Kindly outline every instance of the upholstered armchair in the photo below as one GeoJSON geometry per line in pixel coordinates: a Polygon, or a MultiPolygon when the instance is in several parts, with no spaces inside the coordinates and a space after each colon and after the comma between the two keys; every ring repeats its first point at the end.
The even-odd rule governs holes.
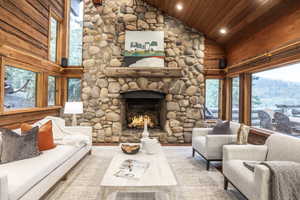
{"type": "Polygon", "coordinates": [[[240,124],[235,122],[230,122],[230,127],[232,134],[228,135],[209,135],[209,132],[213,129],[211,128],[194,128],[192,132],[192,143],[193,157],[195,156],[195,152],[196,152],[204,158],[207,162],[207,170],[209,170],[211,160],[212,161],[222,161],[223,145],[232,144],[236,142],[237,138],[237,134],[240,127],[240,124]]]}
{"type": "Polygon", "coordinates": [[[264,165],[255,165],[253,172],[244,166],[243,162],[248,161],[287,161],[300,162],[300,139],[294,137],[281,134],[274,134],[269,137],[264,145],[227,145],[223,147],[223,172],[225,181],[224,182],[224,189],[227,189],[229,182],[236,188],[245,196],[250,200],[269,200],[270,194],[269,190],[270,184],[270,172],[269,168],[264,165]]]}

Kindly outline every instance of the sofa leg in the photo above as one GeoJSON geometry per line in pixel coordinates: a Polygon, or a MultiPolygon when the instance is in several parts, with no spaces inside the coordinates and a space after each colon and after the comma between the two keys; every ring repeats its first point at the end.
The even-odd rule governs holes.
{"type": "Polygon", "coordinates": [[[193,147],[192,152],[192,157],[196,156],[195,155],[195,149],[193,147]]]}
{"type": "Polygon", "coordinates": [[[228,180],[224,175],[224,190],[227,190],[228,188],[228,180]]]}
{"type": "Polygon", "coordinates": [[[210,165],[210,161],[207,161],[206,170],[209,171],[210,165]]]}

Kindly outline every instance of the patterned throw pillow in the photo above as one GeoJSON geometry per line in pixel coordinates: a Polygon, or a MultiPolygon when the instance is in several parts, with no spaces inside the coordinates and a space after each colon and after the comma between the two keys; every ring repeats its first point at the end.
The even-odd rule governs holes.
{"type": "Polygon", "coordinates": [[[1,129],[2,135],[2,153],[1,157],[0,164],[2,164],[14,161],[35,157],[41,154],[38,148],[38,139],[37,141],[39,127],[35,127],[24,134],[20,135],[8,129],[1,129]]]}
{"type": "Polygon", "coordinates": [[[248,143],[248,137],[250,129],[250,127],[243,124],[242,123],[238,131],[237,136],[237,140],[236,144],[241,145],[243,145],[248,143]]]}

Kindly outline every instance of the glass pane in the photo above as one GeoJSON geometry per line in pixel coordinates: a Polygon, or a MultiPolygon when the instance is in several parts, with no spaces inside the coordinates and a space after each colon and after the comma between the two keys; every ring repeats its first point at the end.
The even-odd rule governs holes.
{"type": "Polygon", "coordinates": [[[56,78],[53,76],[48,76],[48,106],[52,106],[55,105],[56,88],[56,78]]]}
{"type": "Polygon", "coordinates": [[[81,80],[77,78],[69,78],[68,81],[68,102],[76,102],[81,101],[81,80]]]}
{"type": "Polygon", "coordinates": [[[205,115],[205,119],[211,119],[218,118],[219,104],[219,80],[217,79],[207,79],[206,82],[206,97],[205,108],[206,106],[205,115]]]}
{"type": "Polygon", "coordinates": [[[237,77],[232,79],[232,121],[237,121],[238,123],[239,119],[239,83],[240,85],[239,77],[237,77]]]}
{"type": "Polygon", "coordinates": [[[82,65],[82,49],[83,29],[83,17],[84,5],[82,0],[71,0],[70,22],[70,26],[69,45],[69,61],[68,65],[73,66],[78,66],[82,65]]]}
{"type": "Polygon", "coordinates": [[[50,49],[49,51],[50,55],[50,59],[52,62],[56,62],[57,48],[57,38],[58,24],[57,20],[55,20],[52,16],[50,19],[50,49]]]}
{"type": "Polygon", "coordinates": [[[5,66],[5,80],[4,85],[5,89],[4,100],[4,108],[5,110],[25,108],[35,107],[36,103],[36,84],[37,74],[34,72],[22,69],[9,66],[5,66]]]}
{"type": "Polygon", "coordinates": [[[252,125],[258,127],[276,131],[287,134],[300,135],[300,81],[299,77],[300,73],[300,64],[287,65],[288,66],[266,71],[253,74],[252,77],[252,125]]]}

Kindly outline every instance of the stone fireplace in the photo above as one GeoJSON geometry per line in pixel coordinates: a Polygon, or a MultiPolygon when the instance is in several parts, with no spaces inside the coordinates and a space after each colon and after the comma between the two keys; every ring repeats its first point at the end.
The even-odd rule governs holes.
{"type": "Polygon", "coordinates": [[[121,118],[122,126],[123,130],[130,129],[138,129],[140,130],[144,128],[144,122],[146,119],[149,129],[158,129],[163,130],[165,125],[166,117],[166,111],[165,94],[163,93],[152,91],[141,90],[139,91],[132,91],[121,93],[122,102],[121,109],[121,118]]]}
{"type": "Polygon", "coordinates": [[[202,110],[204,102],[204,79],[203,68],[204,46],[204,35],[186,26],[179,21],[167,15],[155,8],[140,0],[115,0],[105,1],[105,5],[95,8],[91,0],[86,0],[84,23],[84,40],[83,57],[84,73],[82,85],[82,98],[84,105],[84,113],[79,120],[80,124],[93,127],[93,142],[139,142],[142,131],[142,121],[150,118],[152,124],[149,129],[150,136],[158,138],[161,143],[183,143],[187,138],[191,138],[192,129],[202,124],[203,115],[202,110]],[[126,30],[138,31],[164,31],[165,39],[165,67],[124,67],[124,53],[125,34],[126,30]]]}

